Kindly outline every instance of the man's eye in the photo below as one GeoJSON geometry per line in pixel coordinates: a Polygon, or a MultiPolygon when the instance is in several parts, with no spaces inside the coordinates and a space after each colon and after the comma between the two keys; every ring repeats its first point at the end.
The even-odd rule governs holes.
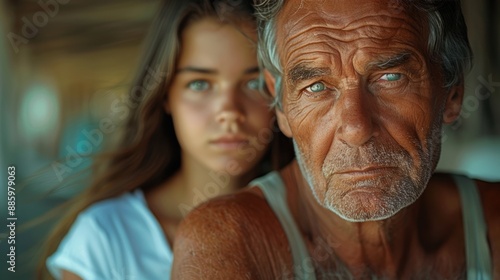
{"type": "Polygon", "coordinates": [[[317,82],[306,88],[306,92],[307,91],[311,93],[318,93],[323,91],[327,88],[326,87],[322,82],[317,82]]]}
{"type": "Polygon", "coordinates": [[[246,84],[246,87],[251,90],[259,90],[259,79],[256,78],[256,79],[249,80],[246,84]]]}
{"type": "Polygon", "coordinates": [[[388,73],[383,75],[379,78],[382,80],[389,81],[397,81],[401,79],[402,75],[399,73],[388,73]]]}
{"type": "Polygon", "coordinates": [[[202,80],[197,80],[190,82],[187,86],[190,90],[197,91],[205,91],[209,89],[210,88],[210,84],[206,81],[202,80]]]}

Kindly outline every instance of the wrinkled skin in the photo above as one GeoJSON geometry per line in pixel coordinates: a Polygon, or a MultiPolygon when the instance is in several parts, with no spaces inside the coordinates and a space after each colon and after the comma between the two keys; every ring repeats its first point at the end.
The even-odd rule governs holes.
{"type": "MultiPolygon", "coordinates": [[[[462,207],[455,183],[449,174],[433,174],[440,152],[440,126],[453,122],[459,116],[463,94],[463,84],[444,89],[441,68],[427,51],[427,25],[424,16],[414,11],[406,11],[391,5],[394,1],[315,1],[287,0],[278,17],[276,41],[283,71],[283,110],[276,113],[282,131],[295,141],[297,160],[279,172],[286,186],[288,206],[308,248],[310,263],[319,279],[350,279],[371,279],[374,275],[394,279],[462,279],[466,268],[465,245],[462,217],[462,207]]],[[[251,188],[238,194],[209,202],[191,213],[182,226],[175,246],[174,279],[279,279],[292,274],[294,264],[291,258],[289,244],[283,243],[284,231],[258,188],[251,188]]],[[[476,181],[484,209],[496,280],[500,277],[497,257],[500,253],[500,207],[497,201],[500,196],[500,184],[476,181]]],[[[265,72],[267,86],[273,92],[275,81],[269,72],[265,72]]]]}
{"type": "Polygon", "coordinates": [[[425,25],[419,20],[409,17],[401,11],[389,9],[386,3],[372,2],[363,6],[350,2],[326,1],[321,8],[336,12],[328,14],[319,10],[297,9],[289,4],[283,13],[294,17],[280,17],[277,41],[279,46],[284,75],[284,109],[281,126],[288,135],[294,139],[301,166],[319,203],[348,220],[355,221],[378,220],[390,217],[413,202],[421,195],[436,164],[440,150],[440,130],[445,110],[459,108],[460,98],[446,99],[455,92],[443,89],[439,65],[431,62],[427,53],[425,25]]]}

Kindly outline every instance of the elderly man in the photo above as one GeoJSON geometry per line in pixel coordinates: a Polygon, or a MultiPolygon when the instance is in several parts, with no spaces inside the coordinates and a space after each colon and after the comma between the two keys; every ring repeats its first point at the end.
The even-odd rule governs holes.
{"type": "Polygon", "coordinates": [[[470,66],[471,54],[459,1],[335,0],[322,1],[314,0],[263,1],[257,5],[261,17],[259,54],[265,68],[266,84],[274,96],[280,129],[294,141],[297,160],[284,169],[254,181],[249,188],[237,194],[210,201],[191,213],[180,228],[175,247],[174,278],[183,279],[500,279],[500,184],[482,182],[451,174],[433,174],[440,155],[440,136],[442,125],[451,123],[459,116],[464,89],[463,74],[470,66]]]}

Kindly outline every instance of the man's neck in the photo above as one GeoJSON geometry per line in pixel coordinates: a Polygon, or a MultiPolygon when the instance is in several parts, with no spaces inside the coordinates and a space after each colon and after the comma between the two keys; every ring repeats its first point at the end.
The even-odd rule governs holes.
{"type": "Polygon", "coordinates": [[[396,276],[406,266],[409,249],[413,255],[421,253],[418,244],[418,232],[416,220],[420,203],[418,201],[410,206],[400,211],[391,218],[379,221],[357,222],[350,222],[343,219],[333,212],[319,205],[306,181],[301,174],[297,163],[290,165],[296,184],[296,197],[302,198],[291,204],[299,208],[295,211],[297,220],[304,234],[309,237],[312,246],[318,251],[328,252],[330,256],[327,261],[324,252],[318,261],[327,266],[332,265],[332,259],[342,262],[356,277],[356,270],[363,274],[367,269],[377,274],[384,274],[391,278],[396,276]],[[319,245],[327,248],[315,248],[319,245]]]}

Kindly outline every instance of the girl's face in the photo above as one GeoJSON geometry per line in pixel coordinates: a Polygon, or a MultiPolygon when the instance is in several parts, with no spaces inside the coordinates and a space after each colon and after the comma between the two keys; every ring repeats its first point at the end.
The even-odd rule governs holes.
{"type": "Polygon", "coordinates": [[[200,166],[211,170],[233,176],[242,175],[251,170],[261,159],[265,153],[273,136],[271,128],[274,120],[274,115],[269,108],[266,100],[258,90],[258,79],[259,73],[255,45],[256,35],[249,26],[240,30],[229,24],[221,24],[216,19],[206,18],[190,24],[183,32],[181,38],[181,50],[175,74],[170,87],[165,109],[172,116],[176,134],[182,149],[183,166],[190,165],[200,166]]]}

